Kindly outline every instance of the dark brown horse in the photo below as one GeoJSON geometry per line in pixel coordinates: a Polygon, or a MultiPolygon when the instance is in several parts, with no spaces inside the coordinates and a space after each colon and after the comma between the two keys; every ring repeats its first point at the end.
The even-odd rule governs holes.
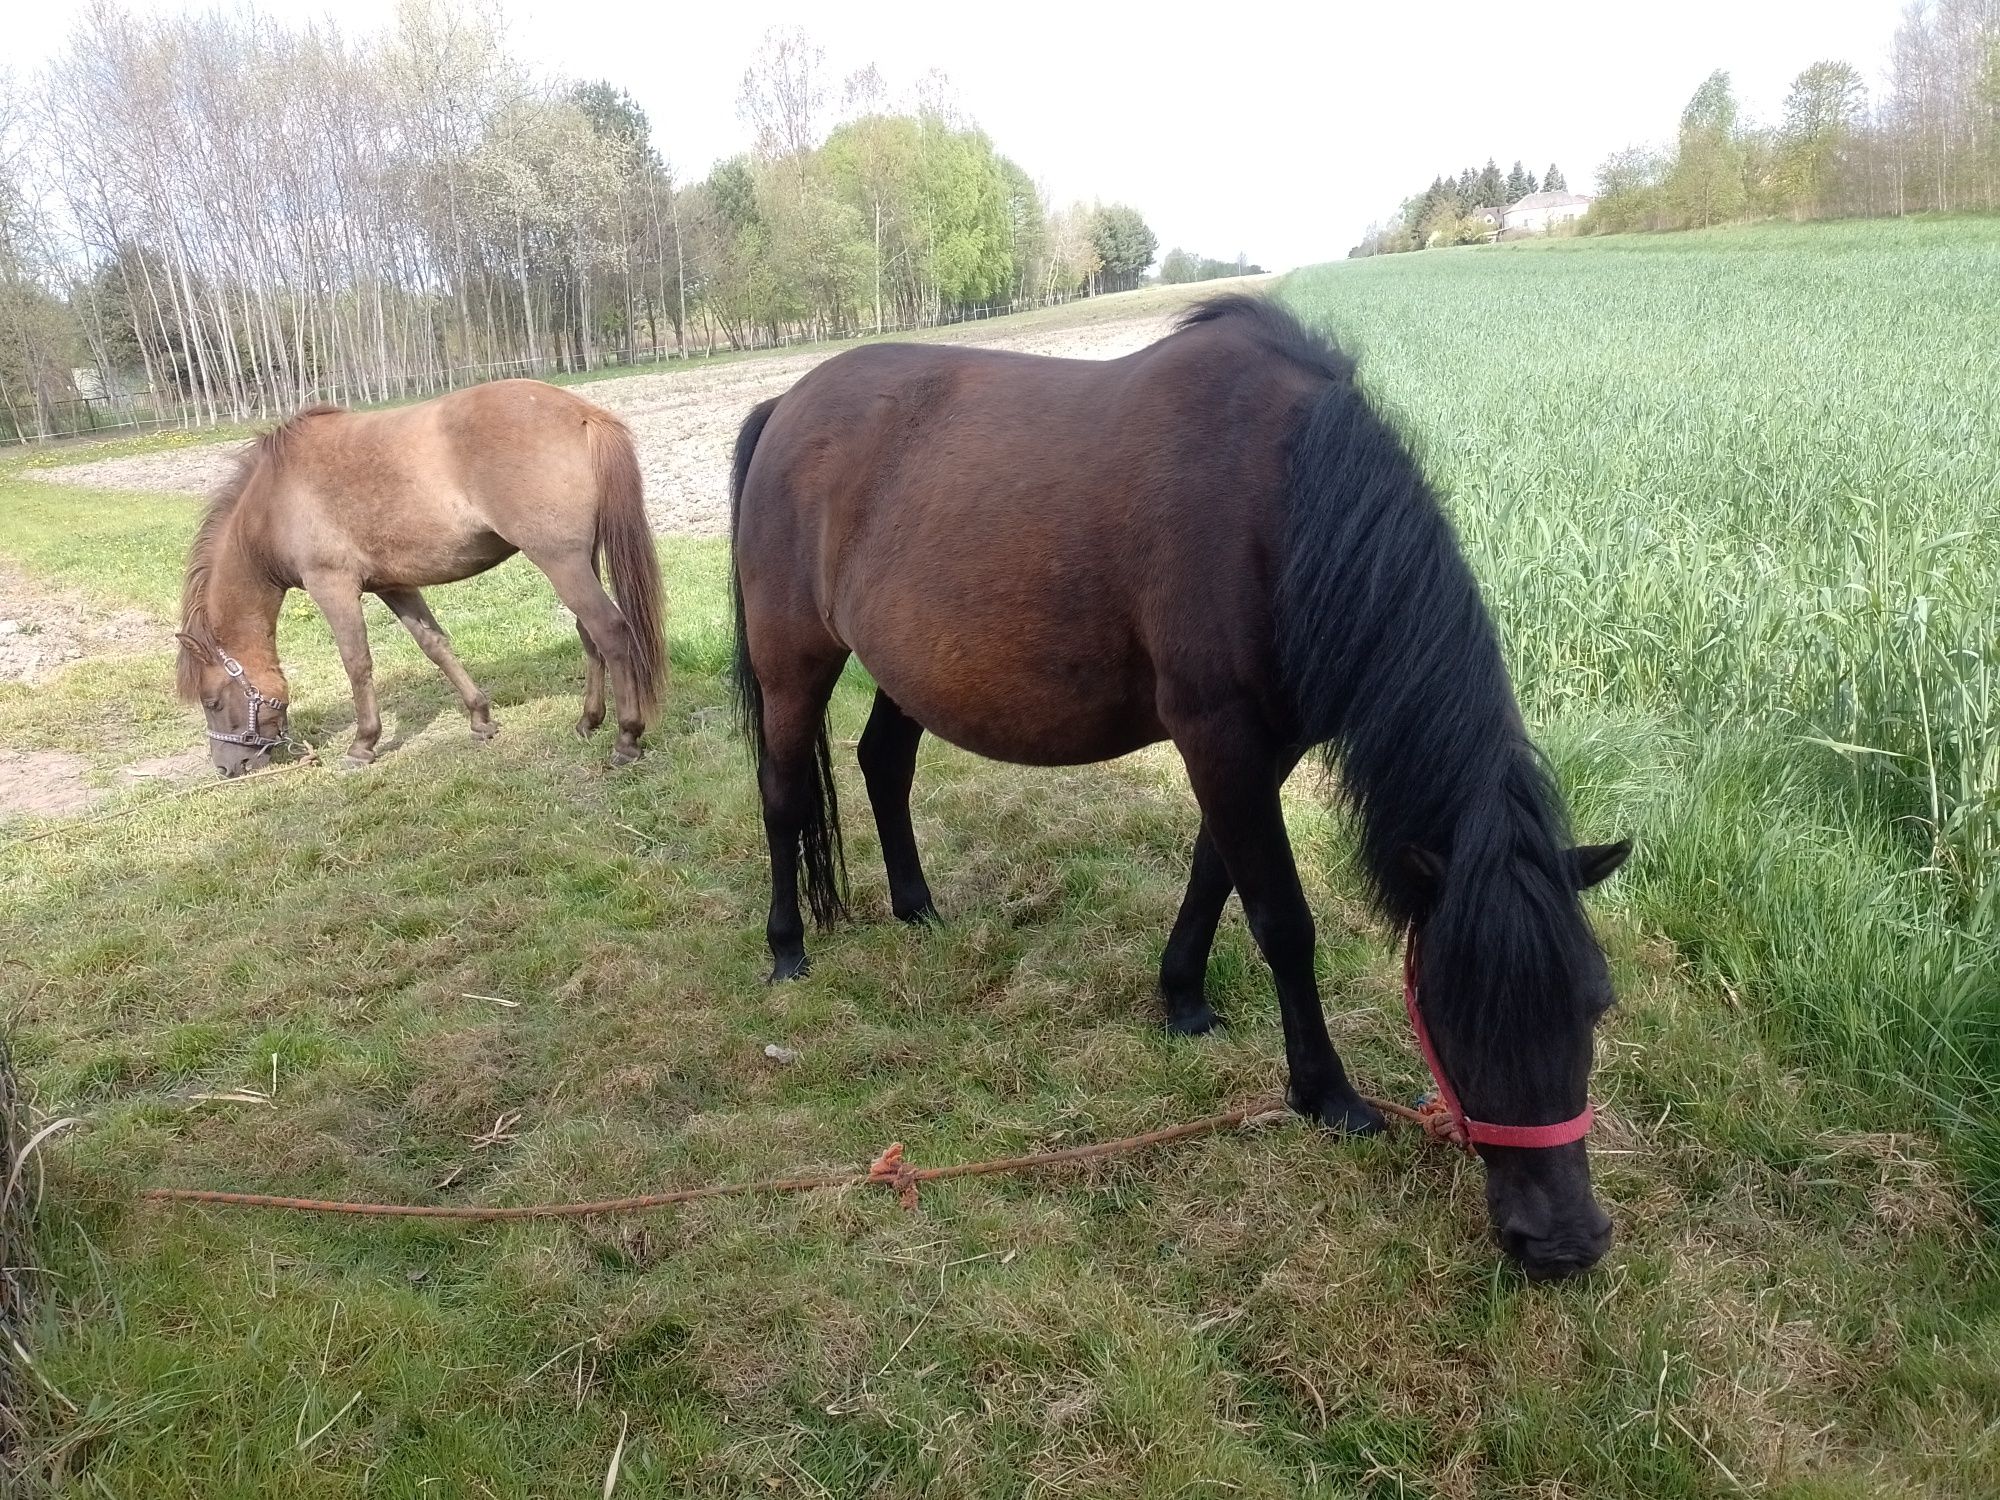
{"type": "MultiPolygon", "coordinates": [[[[1394,927],[1421,935],[1426,967],[1421,1012],[1468,1115],[1506,1126],[1571,1121],[1585,1106],[1595,1020],[1612,1001],[1607,966],[1577,896],[1620,864],[1629,846],[1570,848],[1559,797],[1520,720],[1495,633],[1448,522],[1402,441],[1362,395],[1350,362],[1271,303],[1231,296],[1195,309],[1171,336],[1125,359],[1096,363],[935,346],[877,345],[841,354],[752,412],[739,437],[733,481],[738,690],[756,756],[774,884],[767,931],[778,980],[806,972],[799,885],[823,923],[843,910],[844,879],[824,711],[847,656],[857,654],[880,689],[858,750],[899,918],[936,915],[912,834],[908,795],[923,730],[990,757],[1038,765],[1099,761],[1169,737],[1182,754],[1202,816],[1188,888],[1160,967],[1168,1024],[1187,1033],[1214,1025],[1203,982],[1216,922],[1233,887],[1277,982],[1294,1108],[1338,1130],[1375,1131],[1381,1119],[1357,1096],[1329,1039],[1313,976],[1315,935],[1282,820],[1280,786],[1309,749],[1338,759],[1372,893],[1394,927]]],[[[1583,1143],[1544,1149],[1484,1146],[1490,1213],[1503,1246],[1536,1276],[1589,1267],[1610,1244],[1610,1221],[1592,1197],[1583,1143]]]]}
{"type": "Polygon", "coordinates": [[[488,383],[399,409],[361,414],[322,406],[299,414],[245,448],[235,479],[213,501],[193,543],[184,587],[179,689],[204,707],[214,763],[227,776],[260,766],[287,734],[287,687],[276,649],[275,624],[287,589],[302,586],[326,617],[350,681],[357,715],[350,761],[371,761],[380,732],[361,595],[372,591],[391,609],[464,700],[475,737],[495,734],[488,701],[457,660],[419,589],[473,577],[520,552],[544,572],[576,619],[587,662],[584,710],[576,731],[587,739],[604,720],[606,666],[615,683],[619,728],[613,760],[632,762],[667,675],[659,568],[644,510],[642,479],[629,432],[615,416],[563,390],[530,379],[488,383]],[[619,601],[607,597],[596,569],[600,553],[619,601]]]}

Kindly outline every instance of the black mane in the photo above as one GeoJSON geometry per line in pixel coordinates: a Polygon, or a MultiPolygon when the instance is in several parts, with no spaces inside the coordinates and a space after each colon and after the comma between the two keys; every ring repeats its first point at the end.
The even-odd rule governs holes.
{"type": "Polygon", "coordinates": [[[1425,1000],[1485,1029],[1521,1027],[1524,1038],[1569,1017],[1552,1009],[1576,1006],[1582,951],[1589,938],[1572,877],[1565,812],[1553,779],[1523,726],[1494,627],[1450,522],[1406,444],[1355,384],[1353,361],[1268,300],[1232,296],[1198,307],[1184,322],[1253,319],[1261,339],[1289,359],[1327,373],[1331,382],[1293,437],[1286,556],[1278,592],[1276,627],[1281,668],[1300,716],[1300,738],[1336,769],[1358,830],[1360,859],[1376,907],[1397,930],[1422,925],[1427,964],[1439,980],[1425,1000]]]}
{"type": "Polygon", "coordinates": [[[1210,297],[1192,306],[1175,321],[1176,332],[1226,320],[1239,325],[1274,354],[1340,383],[1351,383],[1356,373],[1356,362],[1325,339],[1303,326],[1300,321],[1269,298],[1233,292],[1210,297]]]}

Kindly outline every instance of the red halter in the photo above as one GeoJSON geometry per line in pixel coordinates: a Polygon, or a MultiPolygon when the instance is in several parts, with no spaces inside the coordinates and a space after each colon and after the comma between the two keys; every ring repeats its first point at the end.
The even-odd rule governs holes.
{"type": "Polygon", "coordinates": [[[1564,1145],[1580,1140],[1591,1128],[1595,1112],[1587,1101],[1581,1114],[1560,1123],[1533,1126],[1499,1125],[1470,1119],[1465,1113],[1443,1069],[1418,1005],[1418,943],[1414,926],[1406,941],[1404,994],[1406,1009],[1421,1051],[1434,1080],[1450,1124],[1441,1133],[1470,1152],[1474,1144],[1521,1148],[1546,1148],[1564,1145]]]}

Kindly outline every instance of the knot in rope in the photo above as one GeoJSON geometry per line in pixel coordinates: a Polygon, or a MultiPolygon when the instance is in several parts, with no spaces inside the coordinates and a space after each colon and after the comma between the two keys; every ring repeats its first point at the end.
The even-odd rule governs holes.
{"type": "Polygon", "coordinates": [[[903,1142],[897,1141],[887,1146],[871,1163],[867,1175],[867,1182],[883,1184],[896,1191],[901,1206],[908,1211],[918,1207],[918,1182],[922,1180],[921,1175],[905,1163],[903,1142]]]}
{"type": "Polygon", "coordinates": [[[1470,1155],[1476,1154],[1471,1140],[1464,1126],[1442,1099],[1434,1093],[1425,1095],[1417,1100],[1416,1106],[1408,1118],[1422,1129],[1430,1139],[1455,1147],[1470,1155]]]}

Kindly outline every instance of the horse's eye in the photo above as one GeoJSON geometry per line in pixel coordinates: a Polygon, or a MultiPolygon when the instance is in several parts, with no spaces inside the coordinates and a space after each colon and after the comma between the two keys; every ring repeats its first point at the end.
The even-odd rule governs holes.
{"type": "Polygon", "coordinates": [[[205,697],[202,701],[205,711],[213,713],[219,710],[219,700],[214,697],[205,697]]]}

